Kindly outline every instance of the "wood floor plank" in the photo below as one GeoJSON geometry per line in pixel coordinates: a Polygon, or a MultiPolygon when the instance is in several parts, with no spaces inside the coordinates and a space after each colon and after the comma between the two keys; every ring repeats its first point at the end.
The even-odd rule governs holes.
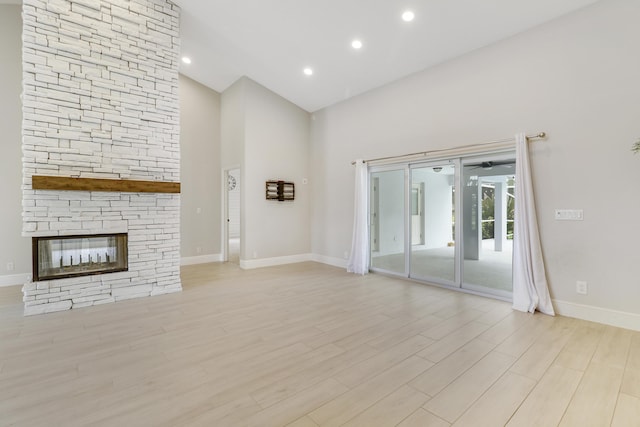
{"type": "MultiPolygon", "coordinates": [[[[173,418],[169,421],[164,416],[162,420],[158,420],[158,425],[162,425],[166,422],[167,425],[187,425],[191,427],[208,427],[217,425],[222,426],[228,426],[241,425],[250,417],[264,409],[253,400],[248,395],[220,406],[210,407],[202,405],[193,412],[180,414],[179,419],[173,418]]],[[[151,417],[146,420],[151,421],[151,417]]]]}
{"type": "Polygon", "coordinates": [[[568,368],[582,371],[586,370],[599,344],[604,329],[604,325],[600,325],[593,323],[585,322],[577,325],[569,340],[557,357],[555,363],[568,368]]]}
{"type": "Polygon", "coordinates": [[[420,352],[418,355],[426,359],[436,363],[448,356],[489,328],[489,326],[483,323],[475,321],[473,321],[466,324],[464,327],[457,330],[444,337],[420,352]]]}
{"type": "Polygon", "coordinates": [[[435,396],[447,386],[490,352],[496,346],[479,339],[475,339],[454,353],[438,363],[410,382],[411,386],[425,393],[430,396],[435,396]]]}
{"type": "Polygon", "coordinates": [[[556,318],[550,316],[538,315],[541,317],[535,322],[527,322],[518,332],[518,334],[513,334],[497,346],[495,350],[496,351],[518,358],[542,335],[546,332],[550,330],[556,318]]]}
{"type": "Polygon", "coordinates": [[[351,388],[352,388],[394,366],[433,343],[433,340],[420,335],[416,335],[392,348],[379,353],[379,354],[347,368],[335,374],[334,377],[342,383],[351,388]]]}
{"type": "Polygon", "coordinates": [[[287,425],[286,427],[318,427],[318,425],[314,422],[307,416],[304,416],[293,422],[287,425]]]}
{"type": "Polygon", "coordinates": [[[621,393],[618,398],[618,400],[611,425],[611,427],[626,427],[640,424],[640,399],[636,397],[621,393]]]}
{"type": "Polygon", "coordinates": [[[535,380],[509,372],[507,372],[472,405],[453,425],[455,427],[488,427],[501,426],[505,425],[536,384],[535,380]]]}
{"type": "Polygon", "coordinates": [[[484,314],[481,311],[473,309],[469,309],[460,312],[423,332],[422,335],[437,340],[439,340],[447,336],[453,332],[465,326],[476,318],[484,314]]]}
{"type": "Polygon", "coordinates": [[[524,427],[557,426],[559,423],[583,375],[581,371],[571,369],[558,365],[552,365],[538,383],[534,389],[515,413],[507,424],[510,427],[524,427]]]}
{"type": "Polygon", "coordinates": [[[408,317],[402,317],[400,318],[393,318],[378,325],[375,325],[369,328],[355,333],[346,337],[333,342],[336,345],[346,350],[352,349],[375,339],[392,335],[395,330],[412,322],[414,318],[408,317]]]}
{"type": "Polygon", "coordinates": [[[617,366],[596,362],[592,362],[586,370],[561,422],[559,426],[594,425],[609,425],[612,419],[623,375],[623,369],[617,366]]]}
{"type": "Polygon", "coordinates": [[[621,392],[635,397],[640,398],[640,370],[635,369],[627,367],[625,370],[621,387],[621,392]]]}
{"type": "Polygon", "coordinates": [[[412,356],[384,372],[347,392],[310,413],[309,416],[318,424],[324,426],[340,426],[365,410],[375,403],[405,384],[430,367],[432,363],[416,356],[412,356]]]}
{"type": "Polygon", "coordinates": [[[537,319],[534,319],[534,315],[512,310],[513,311],[503,318],[482,334],[479,337],[485,341],[496,344],[496,345],[501,343],[510,336],[515,333],[526,324],[537,319]]]}
{"type": "Polygon", "coordinates": [[[623,329],[610,326],[605,326],[603,329],[602,337],[594,354],[591,362],[604,364],[621,368],[625,368],[629,354],[633,332],[628,330],[623,329]]]}
{"type": "Polygon", "coordinates": [[[440,323],[443,322],[443,319],[432,315],[427,315],[422,318],[397,329],[391,334],[368,341],[367,344],[371,346],[382,350],[394,347],[396,345],[414,336],[419,334],[440,323]]]}
{"type": "Polygon", "coordinates": [[[348,391],[348,388],[333,379],[329,379],[317,385],[295,395],[257,413],[248,419],[248,426],[263,427],[279,427],[290,423],[301,417],[328,401],[348,391]]]}
{"type": "Polygon", "coordinates": [[[364,345],[339,354],[312,366],[306,367],[298,372],[292,371],[285,377],[272,382],[264,386],[251,391],[251,397],[264,408],[268,407],[305,389],[331,377],[341,371],[349,368],[378,354],[376,350],[366,345],[364,345]]]}
{"type": "Polygon", "coordinates": [[[337,327],[317,336],[312,337],[309,339],[304,339],[302,342],[312,347],[316,348],[326,344],[334,342],[374,326],[379,325],[390,319],[390,318],[384,315],[376,315],[368,317],[366,316],[354,320],[343,326],[345,327],[337,327]]]}
{"type": "Polygon", "coordinates": [[[399,424],[398,423],[398,427],[449,427],[451,424],[434,415],[423,409],[419,409],[413,413],[399,424]]]}
{"type": "Polygon", "coordinates": [[[496,324],[511,314],[513,310],[510,303],[499,301],[495,301],[495,304],[491,310],[482,315],[475,319],[475,321],[487,324],[487,325],[492,326],[496,324]]]}
{"type": "Polygon", "coordinates": [[[429,400],[429,397],[406,385],[401,387],[389,395],[373,405],[363,412],[343,425],[345,427],[369,427],[373,426],[380,427],[394,427],[408,416],[417,410],[429,400]]]}
{"type": "Polygon", "coordinates": [[[640,399],[640,332],[633,332],[631,340],[627,362],[625,366],[625,371],[621,388],[621,392],[635,397],[640,399]]]}
{"type": "Polygon", "coordinates": [[[568,320],[563,318],[558,320],[548,332],[535,341],[510,369],[511,372],[519,374],[537,380],[541,378],[562,350],[568,341],[574,329],[574,322],[568,320]]]}
{"type": "Polygon", "coordinates": [[[423,406],[428,410],[447,421],[453,423],[465,411],[499,378],[508,370],[515,360],[513,357],[492,351],[472,367],[446,387],[423,406]]]}

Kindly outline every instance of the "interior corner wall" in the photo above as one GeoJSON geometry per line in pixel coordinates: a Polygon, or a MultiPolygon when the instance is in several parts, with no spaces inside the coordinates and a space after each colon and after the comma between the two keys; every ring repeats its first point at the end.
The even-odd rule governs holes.
{"type": "Polygon", "coordinates": [[[222,94],[221,124],[222,128],[222,168],[240,167],[241,199],[241,248],[240,259],[242,268],[251,268],[285,260],[292,261],[300,260],[310,255],[310,190],[304,180],[309,178],[309,148],[310,116],[307,112],[248,78],[244,76],[222,94]],[[265,197],[265,184],[267,180],[293,181],[295,185],[295,200],[290,202],[269,201],[265,197]]]}
{"type": "Polygon", "coordinates": [[[636,242],[640,241],[638,184],[640,180],[640,157],[631,153],[630,147],[640,136],[638,121],[640,114],[640,27],[636,19],[640,14],[640,2],[625,0],[604,0],[536,28],[313,114],[311,137],[312,176],[318,187],[314,192],[312,220],[312,252],[322,257],[339,258],[351,248],[354,168],[349,163],[356,158],[372,158],[501,139],[519,132],[548,132],[548,140],[530,143],[530,148],[540,230],[552,297],[577,307],[588,306],[640,316],[640,266],[636,242]],[[584,221],[554,221],[554,209],[584,209],[584,221]],[[577,280],[588,282],[588,295],[576,294],[577,280]]]}
{"type": "Polygon", "coordinates": [[[310,194],[308,185],[304,180],[309,178],[309,145],[310,119],[309,113],[251,80],[246,78],[245,85],[246,103],[244,161],[242,176],[243,187],[242,191],[244,220],[243,245],[241,260],[262,259],[297,256],[310,254],[310,194]],[[295,200],[285,202],[266,200],[264,183],[268,180],[292,181],[295,185],[295,200]]]}
{"type": "MultiPolygon", "coordinates": [[[[238,224],[237,229],[240,236],[244,234],[244,211],[242,194],[244,185],[243,179],[244,168],[245,124],[245,79],[241,78],[224,91],[221,95],[221,110],[220,114],[221,130],[221,158],[220,162],[222,170],[239,169],[238,179],[239,185],[236,189],[239,207],[238,224]]],[[[240,252],[244,247],[241,236],[240,240],[240,252]]],[[[228,214],[221,209],[222,216],[228,214]]]]}
{"type": "Polygon", "coordinates": [[[244,155],[245,121],[245,79],[241,78],[228,88],[221,95],[221,110],[220,114],[221,130],[221,149],[220,162],[223,169],[237,168],[242,166],[244,155]]]}
{"type": "Polygon", "coordinates": [[[179,79],[181,158],[181,257],[184,262],[193,257],[204,257],[208,261],[216,261],[220,260],[221,236],[221,211],[220,206],[221,192],[220,155],[221,150],[220,133],[220,94],[213,90],[181,74],[179,79]]]}
{"type": "Polygon", "coordinates": [[[21,236],[22,222],[22,195],[21,191],[22,177],[21,125],[22,119],[21,98],[20,100],[22,75],[21,56],[21,45],[22,23],[20,5],[0,5],[0,92],[2,96],[0,100],[0,145],[2,154],[0,158],[0,169],[2,173],[0,184],[0,285],[21,285],[26,279],[22,277],[31,273],[31,240],[21,236]],[[13,263],[13,270],[7,269],[8,263],[13,263]]]}

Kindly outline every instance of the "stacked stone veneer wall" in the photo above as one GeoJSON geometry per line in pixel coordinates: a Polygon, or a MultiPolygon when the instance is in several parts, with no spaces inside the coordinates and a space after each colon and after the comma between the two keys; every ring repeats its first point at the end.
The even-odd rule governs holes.
{"type": "Polygon", "coordinates": [[[168,293],[181,290],[179,271],[180,195],[145,193],[119,193],[33,190],[31,184],[32,175],[179,181],[179,114],[178,91],[179,7],[165,0],[75,0],[23,0],[23,236],[39,236],[129,232],[129,271],[102,275],[28,283],[23,286],[25,314],[36,314],[116,301],[122,299],[168,293]]]}

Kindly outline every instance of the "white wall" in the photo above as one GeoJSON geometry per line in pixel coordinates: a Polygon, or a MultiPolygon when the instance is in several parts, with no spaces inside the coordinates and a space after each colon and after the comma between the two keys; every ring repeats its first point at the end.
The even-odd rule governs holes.
{"type": "Polygon", "coordinates": [[[179,84],[180,93],[181,159],[181,258],[208,257],[214,260],[220,259],[221,235],[221,212],[220,205],[222,188],[220,169],[220,94],[181,74],[179,84]]]}
{"type": "Polygon", "coordinates": [[[1,176],[0,187],[0,285],[24,283],[26,275],[31,273],[31,239],[21,236],[22,223],[21,208],[22,195],[21,190],[22,176],[21,127],[22,115],[20,98],[22,73],[21,60],[21,34],[22,30],[21,5],[0,5],[0,95],[0,131],[2,135],[0,139],[1,152],[0,161],[1,176]],[[14,270],[7,270],[7,263],[14,263],[14,270]]]}
{"type": "Polygon", "coordinates": [[[222,168],[226,169],[238,167],[243,163],[244,151],[245,127],[245,79],[240,79],[221,94],[221,110],[220,114],[221,128],[221,158],[220,163],[222,168]]]}
{"type": "Polygon", "coordinates": [[[307,112],[249,79],[244,78],[246,111],[245,126],[244,162],[242,168],[242,190],[244,226],[241,234],[244,245],[241,249],[241,259],[272,258],[310,254],[310,224],[309,220],[310,198],[309,186],[303,183],[303,179],[309,178],[309,150],[310,116],[307,112]],[[265,184],[266,180],[281,180],[295,182],[295,200],[290,202],[281,202],[265,199],[265,184]]]}
{"type": "Polygon", "coordinates": [[[640,315],[640,265],[636,243],[640,240],[639,213],[640,157],[631,155],[630,146],[640,135],[640,24],[640,2],[629,0],[605,0],[585,9],[507,40],[315,113],[312,122],[312,169],[315,182],[312,217],[312,251],[320,256],[339,258],[349,249],[352,231],[354,169],[350,160],[391,155],[500,139],[521,131],[532,132],[547,131],[549,139],[531,144],[532,163],[543,247],[553,299],[640,315]],[[557,208],[584,209],[584,222],[555,222],[552,211],[557,208]],[[575,293],[575,280],[588,281],[589,294],[584,296],[575,293]]]}

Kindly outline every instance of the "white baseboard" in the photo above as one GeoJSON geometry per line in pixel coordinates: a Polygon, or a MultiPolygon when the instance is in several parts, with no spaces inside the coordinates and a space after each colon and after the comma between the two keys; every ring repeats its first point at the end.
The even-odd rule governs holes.
{"type": "Polygon", "coordinates": [[[0,276],[0,287],[5,287],[9,286],[22,285],[26,283],[31,281],[31,274],[27,273],[22,274],[6,275],[0,276]]]}
{"type": "Polygon", "coordinates": [[[343,258],[332,257],[316,254],[312,254],[312,259],[313,261],[333,266],[346,269],[347,268],[348,260],[342,259],[343,258]]]}
{"type": "Polygon", "coordinates": [[[215,262],[222,262],[223,258],[222,254],[207,254],[209,255],[204,255],[189,257],[182,257],[180,261],[181,266],[183,266],[199,264],[215,262]]]}
{"type": "Polygon", "coordinates": [[[609,309],[563,301],[553,300],[553,304],[555,309],[556,314],[609,325],[637,331],[640,331],[640,314],[618,311],[609,309]]]}
{"type": "Polygon", "coordinates": [[[302,262],[312,261],[312,254],[301,254],[297,255],[267,258],[246,260],[240,260],[240,267],[243,269],[251,269],[267,267],[281,265],[297,263],[302,262]]]}

